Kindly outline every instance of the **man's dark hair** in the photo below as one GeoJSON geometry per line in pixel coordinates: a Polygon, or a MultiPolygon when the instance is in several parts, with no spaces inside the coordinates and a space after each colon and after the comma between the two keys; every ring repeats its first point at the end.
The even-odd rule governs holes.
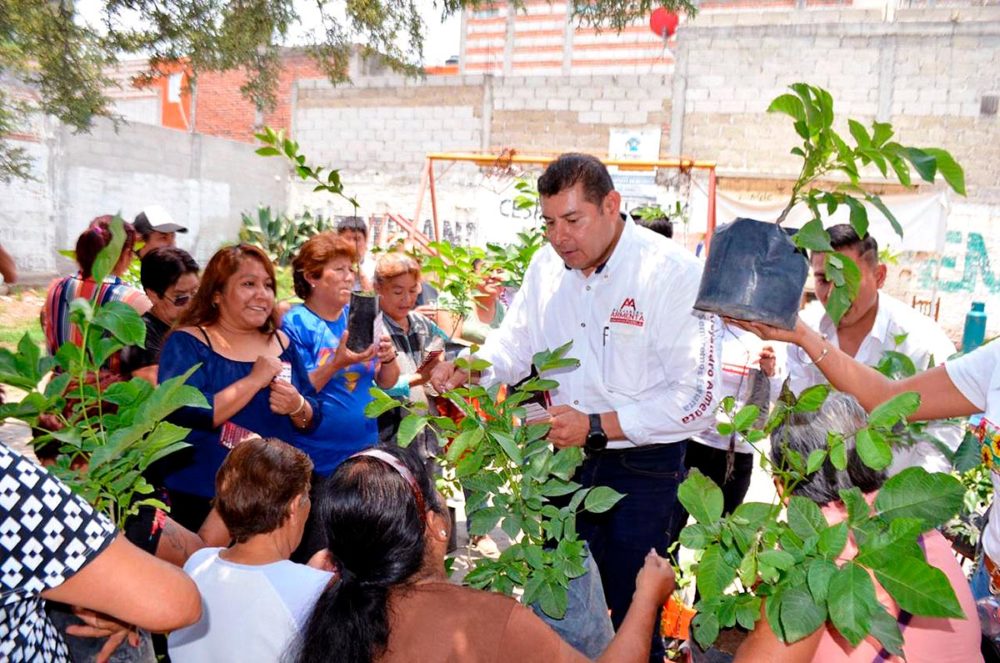
{"type": "Polygon", "coordinates": [[[180,277],[188,273],[198,273],[200,268],[198,264],[190,254],[183,250],[175,247],[160,247],[148,252],[141,260],[140,278],[143,288],[153,292],[162,297],[168,288],[176,284],[180,277]]]}
{"type": "MultiPolygon", "coordinates": [[[[878,255],[879,248],[876,239],[868,232],[862,239],[850,224],[837,224],[827,229],[830,236],[831,245],[835,251],[850,249],[856,250],[861,259],[866,261],[873,267],[877,265],[879,260],[878,255]]],[[[818,253],[813,250],[813,254],[818,253]]]]}
{"type": "Polygon", "coordinates": [[[543,197],[551,197],[581,182],[586,201],[599,206],[608,193],[614,189],[613,181],[605,165],[596,157],[578,153],[564,153],[550,164],[539,178],[537,183],[539,195],[543,197]]]}
{"type": "Polygon", "coordinates": [[[339,234],[350,230],[361,232],[367,239],[368,231],[366,223],[361,217],[355,216],[345,216],[338,220],[336,229],[339,234]]]}
{"type": "Polygon", "coordinates": [[[661,217],[660,218],[648,220],[639,219],[635,220],[638,225],[643,226],[667,238],[673,238],[673,223],[669,218],[661,217]]]}

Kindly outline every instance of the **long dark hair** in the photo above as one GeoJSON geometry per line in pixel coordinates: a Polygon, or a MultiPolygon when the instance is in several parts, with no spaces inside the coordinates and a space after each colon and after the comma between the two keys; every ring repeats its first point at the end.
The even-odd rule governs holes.
{"type": "Polygon", "coordinates": [[[319,489],[316,504],[332,556],[341,569],[341,579],[328,586],[319,598],[295,648],[294,660],[300,663],[325,663],[333,658],[342,663],[370,663],[384,652],[390,636],[387,603],[389,591],[411,579],[422,568],[425,551],[425,515],[418,502],[440,513],[443,509],[425,466],[413,452],[401,448],[379,447],[399,460],[416,482],[416,491],[400,472],[384,461],[368,456],[353,456],[343,463],[319,489]]]}
{"type": "MultiPolygon", "coordinates": [[[[244,244],[220,248],[211,258],[201,278],[198,291],[187,308],[175,324],[175,328],[186,327],[210,326],[219,320],[219,310],[214,304],[214,296],[225,288],[226,282],[238,271],[242,261],[248,259],[256,260],[263,266],[271,281],[271,290],[276,294],[276,278],[273,264],[264,251],[256,246],[244,244]]],[[[280,323],[275,305],[267,321],[259,329],[260,333],[271,334],[276,331],[280,323]]]]}

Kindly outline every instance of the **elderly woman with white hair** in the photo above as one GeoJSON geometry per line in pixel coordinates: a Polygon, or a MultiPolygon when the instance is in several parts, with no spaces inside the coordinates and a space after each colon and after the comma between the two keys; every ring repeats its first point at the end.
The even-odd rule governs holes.
{"type": "MultiPolygon", "coordinates": [[[[772,434],[771,461],[779,468],[791,467],[788,458],[793,451],[806,459],[813,450],[828,448],[828,433],[843,435],[848,457],[847,469],[837,470],[828,459],[820,469],[792,487],[791,495],[807,498],[819,505],[827,521],[832,525],[847,520],[847,510],[840,498],[840,491],[856,488],[861,490],[869,504],[873,503],[887,476],[885,470],[874,470],[863,463],[856,452],[854,435],[868,424],[867,413],[851,395],[833,391],[817,411],[790,414],[772,434]]],[[[952,552],[949,542],[935,529],[922,534],[920,542],[928,563],[945,573],[956,595],[967,619],[941,619],[912,616],[902,610],[878,582],[874,581],[877,601],[899,622],[903,634],[905,659],[910,663],[925,661],[965,663],[982,660],[980,652],[980,629],[975,603],[967,581],[952,552]]],[[[791,644],[781,643],[766,621],[762,618],[739,651],[739,660],[813,661],[818,663],[895,660],[871,635],[854,647],[828,624],[802,640],[791,644]]],[[[854,558],[859,552],[852,534],[837,561],[841,564],[854,558]]]]}

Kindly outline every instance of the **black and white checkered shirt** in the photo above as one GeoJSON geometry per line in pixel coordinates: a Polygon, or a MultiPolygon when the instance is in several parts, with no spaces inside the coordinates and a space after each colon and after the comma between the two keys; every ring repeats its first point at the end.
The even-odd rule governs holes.
{"type": "Polygon", "coordinates": [[[45,470],[0,443],[0,661],[23,662],[50,661],[59,663],[70,660],[63,640],[45,614],[41,592],[61,585],[101,552],[114,540],[116,531],[111,522],[45,470]]]}

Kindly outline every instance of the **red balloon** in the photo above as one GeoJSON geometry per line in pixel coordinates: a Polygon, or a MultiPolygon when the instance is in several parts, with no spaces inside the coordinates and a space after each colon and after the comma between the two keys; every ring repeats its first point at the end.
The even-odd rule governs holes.
{"type": "Polygon", "coordinates": [[[679,21],[679,16],[663,7],[658,7],[652,12],[649,23],[651,31],[658,36],[665,39],[671,37],[676,31],[679,21]]]}

